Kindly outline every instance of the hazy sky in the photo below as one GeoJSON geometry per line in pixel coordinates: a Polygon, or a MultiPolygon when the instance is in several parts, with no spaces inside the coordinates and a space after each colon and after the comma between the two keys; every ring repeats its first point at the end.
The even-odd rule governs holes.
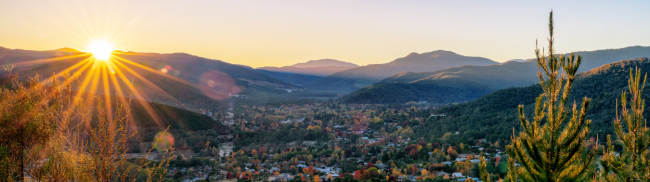
{"type": "Polygon", "coordinates": [[[548,13],[552,8],[555,12],[556,32],[556,48],[563,52],[618,48],[636,45],[650,46],[650,1],[504,1],[462,0],[458,1],[402,0],[385,1],[377,0],[328,0],[324,1],[308,0],[283,1],[275,0],[184,1],[140,0],[101,1],[83,0],[0,0],[0,46],[14,49],[49,50],[64,47],[86,50],[87,42],[92,39],[106,39],[114,43],[118,49],[127,51],[169,53],[184,52],[200,56],[253,67],[268,66],[283,66],[314,59],[331,58],[363,65],[385,63],[413,52],[428,52],[441,49],[469,56],[481,56],[500,62],[512,59],[530,58],[534,56],[535,39],[540,39],[540,45],[546,45],[548,13]]]}

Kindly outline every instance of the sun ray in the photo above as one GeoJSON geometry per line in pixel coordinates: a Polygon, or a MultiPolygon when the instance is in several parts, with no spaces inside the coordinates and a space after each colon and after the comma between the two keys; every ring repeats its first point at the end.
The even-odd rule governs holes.
{"type": "Polygon", "coordinates": [[[164,96],[168,97],[172,99],[179,104],[182,104],[182,102],[181,102],[159,87],[133,70],[129,68],[125,65],[119,62],[120,61],[116,61],[111,63],[112,64],[120,64],[118,65],[122,67],[121,68],[127,71],[137,78],[142,81],[148,86],[161,93],[165,95],[164,96]]]}
{"type": "Polygon", "coordinates": [[[102,66],[102,79],[104,90],[104,94],[106,105],[106,109],[107,113],[106,116],[108,117],[108,121],[112,121],[113,112],[112,108],[112,104],[110,94],[111,96],[108,79],[108,75],[109,69],[108,70],[109,65],[107,64],[106,64],[102,66]]]}
{"type": "MultiPolygon", "coordinates": [[[[89,80],[89,76],[87,75],[83,80],[81,84],[82,86],[79,87],[79,90],[77,90],[77,94],[72,98],[79,98],[83,92],[83,85],[85,85],[87,84],[89,80]]],[[[89,60],[88,58],[87,61],[75,74],[78,74],[78,76],[81,76],[85,71],[89,69],[89,68],[92,64],[89,60]]],[[[72,102],[71,107],[68,108],[68,111],[71,111],[75,109],[77,104],[77,102],[72,102]]],[[[67,71],[64,71],[64,72],[57,74],[53,77],[57,77],[61,75],[67,71]]],[[[67,69],[65,69],[69,71],[72,67],[67,69]]],[[[74,81],[72,80],[65,80],[68,81],[74,81]]],[[[81,61],[80,63],[78,63],[80,66],[81,61]]]]}
{"type": "Polygon", "coordinates": [[[145,110],[152,118],[154,121],[159,127],[163,127],[161,122],[158,116],[148,103],[146,98],[142,96],[138,90],[134,88],[133,83],[128,81],[128,80],[124,74],[122,73],[120,69],[116,69],[116,73],[122,81],[126,83],[130,83],[131,84],[126,84],[127,86],[134,95],[138,101],[145,110]]]}
{"type": "Polygon", "coordinates": [[[34,60],[30,61],[16,63],[12,63],[12,65],[17,66],[27,66],[35,64],[39,64],[62,60],[66,59],[70,59],[82,57],[91,55],[92,54],[85,53],[83,54],[72,55],[66,56],[58,57],[43,59],[34,60]]]}
{"type": "MultiPolygon", "coordinates": [[[[86,99],[88,107],[89,106],[93,106],[95,103],[95,99],[93,98],[93,94],[96,94],[97,88],[98,82],[99,84],[99,79],[100,73],[96,70],[94,69],[100,69],[98,68],[91,68],[92,75],[92,79],[91,84],[89,88],[90,90],[86,93],[88,93],[86,99]]],[[[109,101],[105,101],[106,103],[109,101]]]]}
{"type": "MultiPolygon", "coordinates": [[[[90,63],[92,64],[87,64],[87,65],[80,69],[79,73],[82,74],[84,74],[84,72],[87,72],[86,75],[78,88],[77,93],[75,96],[75,98],[81,98],[81,97],[84,93],[87,86],[90,82],[91,77],[96,73],[92,71],[92,67],[90,67],[94,64],[90,63]]],[[[71,109],[72,109],[76,108],[77,102],[73,102],[70,108],[71,109]]]]}
{"type": "Polygon", "coordinates": [[[60,72],[53,75],[52,77],[58,78],[59,77],[81,66],[84,66],[79,70],[83,70],[84,68],[85,67],[93,63],[90,62],[90,57],[89,57],[77,63],[72,66],[71,66],[60,72]]]}
{"type": "Polygon", "coordinates": [[[126,59],[120,57],[116,55],[113,56],[118,60],[122,61],[146,70],[151,72],[165,77],[182,83],[188,86],[199,89],[200,88],[196,85],[185,80],[172,76],[167,74],[163,74],[158,71],[153,69],[139,64],[126,59]]]}
{"type": "MultiPolygon", "coordinates": [[[[131,104],[126,101],[126,97],[122,91],[122,89],[116,77],[115,78],[115,74],[110,74],[109,77],[115,87],[116,92],[116,96],[119,100],[123,107],[131,106],[129,105],[131,104]]],[[[131,122],[130,124],[133,126],[135,126],[135,121],[133,118],[132,114],[128,114],[127,116],[128,118],[131,122]]],[[[113,64],[111,61],[109,64],[113,64]]],[[[114,64],[113,67],[115,67],[114,64]]]]}

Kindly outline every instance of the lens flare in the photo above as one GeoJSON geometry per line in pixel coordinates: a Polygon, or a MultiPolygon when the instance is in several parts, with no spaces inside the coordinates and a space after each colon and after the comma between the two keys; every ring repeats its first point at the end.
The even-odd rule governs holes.
{"type": "Polygon", "coordinates": [[[214,71],[209,71],[205,73],[200,77],[199,82],[200,80],[199,88],[203,93],[211,98],[219,100],[227,98],[231,95],[238,94],[241,90],[236,84],[234,80],[227,74],[219,71],[213,70],[214,71]]]}
{"type": "Polygon", "coordinates": [[[159,151],[165,151],[170,149],[174,144],[174,139],[172,135],[170,133],[166,132],[159,132],[155,137],[154,143],[154,148],[159,151]]]}

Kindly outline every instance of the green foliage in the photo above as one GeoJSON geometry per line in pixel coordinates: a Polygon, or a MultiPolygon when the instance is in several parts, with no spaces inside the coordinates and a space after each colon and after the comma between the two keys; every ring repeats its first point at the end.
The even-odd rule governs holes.
{"type": "Polygon", "coordinates": [[[491,182],[490,177],[490,175],[487,169],[487,165],[483,156],[482,155],[479,159],[480,161],[479,165],[480,171],[480,177],[482,181],[487,182],[491,182]]]}
{"type": "MultiPolygon", "coordinates": [[[[535,115],[532,123],[524,116],[524,105],[519,105],[519,117],[523,130],[518,137],[513,136],[512,143],[508,148],[510,156],[516,157],[524,170],[518,171],[518,177],[524,181],[581,181],[585,178],[584,174],[595,157],[595,152],[586,151],[584,144],[592,120],[585,120],[586,110],[588,109],[589,99],[584,98],[579,112],[574,102],[570,119],[566,110],[567,104],[575,76],[582,59],[579,55],[577,57],[572,54],[569,58],[554,53],[553,40],[553,20],[551,11],[549,26],[550,33],[548,55],[540,55],[540,50],[536,49],[537,60],[540,70],[538,74],[543,92],[537,99],[535,109],[535,115]]],[[[515,167],[508,170],[517,170],[515,167]]]]}
{"type": "Polygon", "coordinates": [[[645,117],[643,115],[645,103],[641,94],[645,86],[647,75],[641,84],[641,72],[637,67],[635,75],[630,68],[630,77],[628,83],[629,92],[632,96],[630,100],[628,109],[628,100],[624,91],[621,96],[621,115],[617,113],[614,122],[614,128],[619,140],[624,144],[624,150],[618,155],[614,152],[614,148],[609,134],[607,140],[609,148],[609,152],[604,155],[601,162],[605,176],[605,180],[610,181],[650,181],[650,172],[647,167],[650,166],[648,149],[650,146],[650,130],[646,125],[645,117]],[[615,175],[608,173],[612,171],[615,175]]]}
{"type": "Polygon", "coordinates": [[[453,103],[464,102],[476,99],[493,91],[479,83],[470,80],[459,78],[449,78],[440,80],[431,80],[414,83],[377,83],[344,96],[341,100],[348,103],[405,103],[411,101],[418,101],[422,100],[429,101],[433,103],[453,103]]]}

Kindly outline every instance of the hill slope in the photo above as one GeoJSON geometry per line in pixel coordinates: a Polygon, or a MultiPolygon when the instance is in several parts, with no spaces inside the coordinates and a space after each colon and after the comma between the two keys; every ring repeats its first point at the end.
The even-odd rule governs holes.
{"type": "MultiPolygon", "coordinates": [[[[458,82],[459,85],[471,85],[473,82],[479,84],[474,86],[465,88],[471,90],[480,87],[486,89],[477,93],[488,93],[503,88],[525,86],[539,82],[536,73],[538,70],[535,59],[523,62],[516,62],[512,61],[496,65],[478,66],[465,66],[457,67],[431,72],[422,72],[418,73],[410,72],[404,72],[396,74],[384,79],[379,83],[385,88],[390,87],[386,85],[395,84],[390,88],[395,88],[389,95],[404,95],[397,90],[406,88],[407,85],[416,85],[429,88],[437,87],[437,85],[428,83],[451,82],[458,82]]],[[[613,49],[584,52],[575,52],[583,57],[583,62],[579,71],[586,71],[617,60],[631,59],[637,57],[646,57],[650,56],[650,47],[635,46],[618,49],[613,49]]],[[[386,103],[392,103],[396,99],[388,97],[378,97],[356,98],[362,96],[372,96],[367,94],[357,93],[358,92],[379,92],[375,89],[365,88],[350,94],[344,101],[351,102],[386,103]]],[[[438,101],[434,96],[437,94],[452,98],[460,98],[458,99],[448,99],[454,102],[460,102],[473,99],[459,92],[459,94],[455,95],[447,93],[431,93],[427,95],[401,96],[416,99],[412,101],[423,100],[438,101]]],[[[418,89],[410,92],[425,92],[425,90],[418,89]]],[[[474,94],[474,99],[483,96],[480,94],[474,94]]],[[[458,87],[459,91],[464,89],[462,87],[458,87]]]]}
{"type": "Polygon", "coordinates": [[[263,73],[267,75],[276,79],[281,80],[287,83],[298,86],[302,86],[306,84],[308,84],[316,80],[323,78],[323,76],[311,75],[286,72],[270,71],[269,70],[257,69],[258,72],[263,73]]]}
{"type": "Polygon", "coordinates": [[[322,59],[318,60],[311,60],[307,62],[294,64],[295,65],[280,67],[261,67],[256,69],[258,72],[263,73],[269,76],[288,83],[295,85],[301,86],[306,85],[314,81],[331,74],[353,68],[358,67],[358,65],[352,63],[331,59],[322,59]]]}
{"type": "Polygon", "coordinates": [[[433,71],[453,67],[468,65],[485,65],[496,64],[498,63],[485,58],[477,57],[470,57],[464,56],[448,51],[440,50],[421,54],[415,53],[411,53],[405,57],[399,58],[391,62],[383,64],[374,64],[351,69],[335,73],[324,78],[307,85],[307,87],[322,90],[329,90],[350,91],[358,89],[374,83],[394,74],[406,71],[418,72],[427,71],[433,71]]]}
{"type": "MultiPolygon", "coordinates": [[[[228,94],[246,93],[250,91],[251,86],[275,88],[294,88],[295,86],[268,76],[251,69],[217,60],[208,59],[181,53],[167,54],[120,52],[115,52],[114,54],[129,61],[120,60],[121,65],[118,66],[126,81],[120,80],[119,86],[125,94],[131,93],[128,83],[133,82],[132,86],[142,94],[144,100],[156,102],[183,108],[191,108],[196,109],[201,108],[213,110],[223,109],[226,105],[219,100],[228,98],[228,94]]],[[[20,74],[22,79],[39,74],[47,77],[55,73],[59,73],[90,57],[88,54],[72,49],[67,48],[48,51],[32,51],[16,49],[12,50],[3,48],[0,52],[0,64],[5,65],[11,64],[16,66],[13,71],[20,74]]],[[[96,94],[115,94],[117,90],[114,85],[105,90],[102,84],[97,84],[96,94]]],[[[81,74],[86,75],[91,74],[90,68],[81,74]]],[[[4,70],[0,70],[0,74],[5,75],[4,70]]],[[[77,68],[70,71],[81,71],[77,68]]]]}
{"type": "Polygon", "coordinates": [[[470,101],[489,93],[489,89],[483,84],[461,78],[452,78],[443,80],[430,80],[414,83],[378,83],[362,88],[339,99],[347,103],[405,103],[411,101],[417,101],[424,100],[435,103],[453,103],[470,101]]]}
{"type": "MultiPolygon", "coordinates": [[[[169,129],[180,129],[190,131],[213,129],[220,132],[224,132],[228,128],[208,116],[200,113],[157,103],[138,100],[132,100],[129,105],[131,113],[133,126],[140,128],[156,128],[159,130],[169,127],[169,129]],[[148,113],[145,109],[145,104],[150,107],[155,115],[155,118],[148,113]]],[[[98,116],[97,109],[97,104],[94,99],[96,97],[103,99],[104,106],[108,107],[106,103],[110,103],[110,108],[115,109],[119,105],[126,106],[120,100],[129,101],[125,98],[119,98],[113,97],[108,101],[105,100],[105,96],[94,94],[85,94],[77,95],[79,92],[75,92],[71,95],[76,95],[85,98],[87,109],[93,112],[93,120],[96,121],[98,116]]],[[[6,79],[0,79],[0,87],[10,89],[12,84],[9,79],[5,78],[6,79]]]]}
{"type": "MultiPolygon", "coordinates": [[[[518,105],[524,104],[527,116],[532,116],[536,97],[541,93],[541,87],[537,84],[531,86],[516,88],[510,88],[499,90],[470,102],[441,108],[432,112],[447,114],[445,118],[432,118],[427,122],[427,126],[419,127],[416,132],[423,136],[431,136],[440,137],[445,133],[451,131],[460,131],[461,142],[471,138],[477,139],[486,137],[491,143],[499,139],[508,139],[512,134],[512,128],[520,129],[517,110],[518,105]]],[[[621,93],[627,90],[627,81],[630,69],[640,68],[642,72],[650,72],[650,60],[646,58],[631,59],[605,65],[580,74],[576,78],[569,100],[581,101],[584,96],[592,99],[586,118],[593,120],[589,135],[598,134],[602,136],[613,134],[612,125],[612,120],[615,115],[615,104],[621,93]]],[[[646,89],[642,94],[645,98],[650,94],[650,90],[646,89]]],[[[650,112],[646,112],[646,117],[650,116],[650,112]]]]}

